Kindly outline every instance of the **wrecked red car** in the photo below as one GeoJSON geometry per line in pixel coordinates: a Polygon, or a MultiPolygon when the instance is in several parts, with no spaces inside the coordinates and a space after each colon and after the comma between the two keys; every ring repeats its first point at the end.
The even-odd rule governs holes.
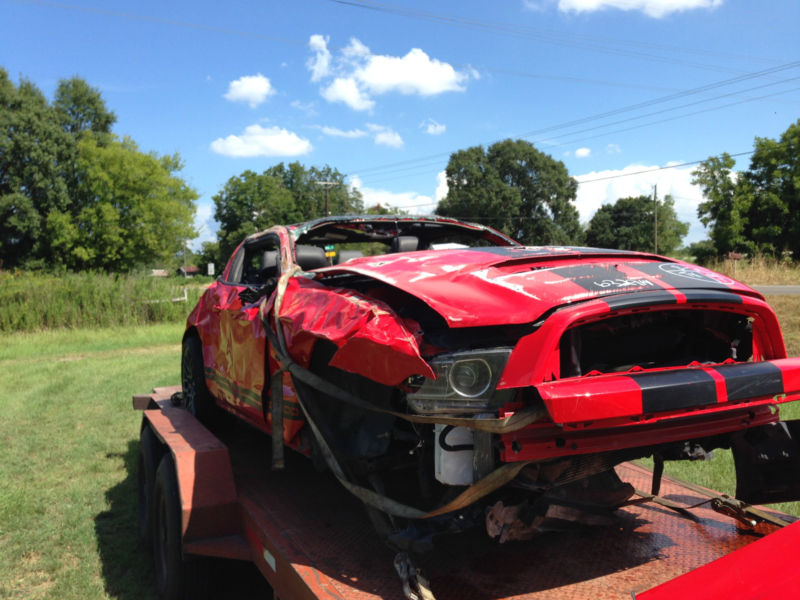
{"type": "Polygon", "coordinates": [[[440,217],[327,217],[303,224],[274,227],[246,238],[190,315],[183,341],[182,380],[186,407],[207,424],[223,409],[273,436],[273,465],[282,467],[284,445],[311,457],[366,503],[374,523],[399,546],[420,549],[434,534],[484,524],[491,535],[504,541],[576,522],[592,523],[629,500],[635,490],[616,476],[615,464],[651,455],[660,461],[705,458],[714,448],[738,447],[737,466],[742,462],[741,492],[763,502],[787,499],[774,485],[764,482],[754,449],[780,427],[776,404],[800,398],[800,358],[787,358],[778,320],[759,292],[724,276],[691,264],[644,253],[574,247],[525,247],[491,228],[440,217]]]}

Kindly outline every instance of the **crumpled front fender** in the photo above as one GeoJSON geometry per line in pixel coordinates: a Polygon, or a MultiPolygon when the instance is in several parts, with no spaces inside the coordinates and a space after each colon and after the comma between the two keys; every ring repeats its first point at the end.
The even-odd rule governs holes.
{"type": "MultiPolygon", "coordinates": [[[[304,277],[291,277],[288,282],[281,306],[279,317],[287,347],[292,358],[303,366],[308,366],[313,347],[317,340],[324,339],[334,343],[338,349],[330,362],[331,366],[366,377],[384,385],[397,385],[412,375],[421,375],[435,379],[432,367],[420,356],[419,343],[422,334],[419,325],[413,319],[401,318],[385,303],[345,288],[331,288],[304,277]]],[[[266,310],[271,312],[273,307],[267,305],[266,310]]],[[[274,304],[274,296],[268,301],[274,304]]]]}

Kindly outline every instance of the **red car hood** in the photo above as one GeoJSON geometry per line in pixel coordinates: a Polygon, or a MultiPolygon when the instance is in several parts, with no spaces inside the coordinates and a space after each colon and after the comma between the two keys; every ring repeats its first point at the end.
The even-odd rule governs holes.
{"type": "Polygon", "coordinates": [[[425,302],[442,316],[451,327],[517,324],[533,322],[552,308],[601,297],[637,294],[649,303],[675,303],[702,297],[705,301],[732,297],[719,292],[731,292],[762,298],[758,292],[727,277],[695,265],[646,254],[585,248],[538,247],[505,247],[450,250],[431,250],[360,258],[318,271],[320,277],[333,274],[349,273],[367,276],[405,291],[425,302]]]}

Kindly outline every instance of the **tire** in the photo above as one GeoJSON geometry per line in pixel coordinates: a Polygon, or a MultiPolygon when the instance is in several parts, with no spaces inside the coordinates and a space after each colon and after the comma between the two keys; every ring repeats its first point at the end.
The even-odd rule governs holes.
{"type": "Polygon", "coordinates": [[[180,600],[184,599],[185,576],[182,552],[181,509],[174,463],[171,454],[165,454],[157,470],[153,495],[153,552],[157,593],[160,600],[180,600]]]}
{"type": "Polygon", "coordinates": [[[184,399],[184,407],[202,423],[208,425],[212,420],[215,404],[206,384],[201,340],[195,335],[189,335],[184,338],[182,346],[181,377],[184,399]]]}
{"type": "Polygon", "coordinates": [[[214,562],[200,557],[185,557],[183,553],[182,540],[182,513],[174,460],[171,454],[166,453],[162,459],[156,474],[153,498],[153,553],[157,595],[160,600],[200,600],[208,597],[209,585],[212,581],[214,562]]]}
{"type": "Polygon", "coordinates": [[[137,476],[138,490],[138,519],[140,540],[149,548],[152,542],[153,524],[153,506],[152,502],[157,469],[163,452],[160,442],[150,426],[145,424],[140,435],[137,476]]]}

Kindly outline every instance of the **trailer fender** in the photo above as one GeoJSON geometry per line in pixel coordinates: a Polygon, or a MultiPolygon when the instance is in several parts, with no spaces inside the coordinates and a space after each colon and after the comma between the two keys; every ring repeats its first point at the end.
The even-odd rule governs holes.
{"type": "MultiPolygon", "coordinates": [[[[175,465],[181,508],[181,528],[184,547],[193,542],[241,535],[242,531],[236,491],[230,459],[227,447],[188,412],[180,408],[162,407],[162,410],[144,410],[143,415],[156,435],[171,453],[175,465]]],[[[249,559],[249,556],[236,556],[235,558],[249,559]]]]}

